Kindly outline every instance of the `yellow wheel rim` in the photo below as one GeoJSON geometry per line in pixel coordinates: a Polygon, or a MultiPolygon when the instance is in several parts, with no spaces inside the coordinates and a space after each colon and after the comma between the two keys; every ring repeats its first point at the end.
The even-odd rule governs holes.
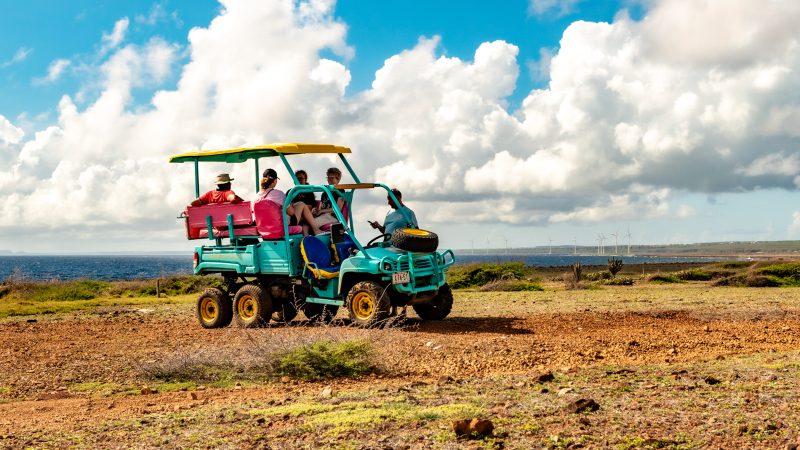
{"type": "Polygon", "coordinates": [[[243,295],[237,303],[237,310],[238,314],[242,319],[249,320],[255,318],[257,311],[258,306],[256,300],[250,295],[243,295]]]}
{"type": "Polygon", "coordinates": [[[215,301],[211,298],[206,297],[201,300],[200,305],[200,313],[201,317],[204,322],[213,322],[217,317],[218,313],[218,309],[215,301]]]}
{"type": "Polygon", "coordinates": [[[426,236],[430,235],[430,232],[423,230],[419,229],[415,229],[407,228],[402,230],[407,234],[409,234],[417,236],[426,236]]]}
{"type": "Polygon", "coordinates": [[[360,320],[366,320],[371,317],[375,309],[375,301],[369,293],[364,292],[360,292],[355,295],[352,301],[352,309],[355,316],[360,320]]]}

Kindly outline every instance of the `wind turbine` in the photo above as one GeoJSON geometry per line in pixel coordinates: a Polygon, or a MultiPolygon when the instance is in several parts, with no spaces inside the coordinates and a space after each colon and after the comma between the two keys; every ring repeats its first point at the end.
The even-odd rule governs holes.
{"type": "Polygon", "coordinates": [[[507,254],[509,253],[508,242],[507,238],[504,236],[503,238],[505,242],[506,255],[507,254]]]}
{"type": "Polygon", "coordinates": [[[552,242],[553,242],[551,238],[548,238],[549,242],[549,250],[548,254],[552,254],[552,242]]]}
{"type": "Polygon", "coordinates": [[[605,254],[605,251],[604,242],[606,238],[606,236],[605,235],[601,233],[599,237],[600,240],[601,254],[605,254]]]}
{"type": "Polygon", "coordinates": [[[628,227],[626,235],[623,237],[626,237],[628,241],[627,248],[627,252],[630,256],[631,239],[630,228],[628,227]]]}
{"type": "Polygon", "coordinates": [[[601,254],[602,238],[603,240],[602,234],[599,234],[597,238],[598,245],[597,248],[597,254],[599,255],[601,254]]]}
{"type": "Polygon", "coordinates": [[[574,251],[574,255],[577,255],[577,241],[575,236],[573,239],[574,251]]]}
{"type": "Polygon", "coordinates": [[[487,246],[486,249],[486,253],[488,256],[489,252],[490,243],[488,235],[486,238],[486,242],[487,246]]]}
{"type": "Polygon", "coordinates": [[[609,235],[614,237],[615,247],[614,255],[618,255],[618,230],[614,233],[613,233],[609,235]]]}

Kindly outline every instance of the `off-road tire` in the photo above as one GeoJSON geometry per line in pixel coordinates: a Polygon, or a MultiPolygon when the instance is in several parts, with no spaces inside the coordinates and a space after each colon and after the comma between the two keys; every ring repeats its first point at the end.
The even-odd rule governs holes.
{"type": "Polygon", "coordinates": [[[435,251],[438,247],[439,240],[437,235],[430,231],[420,229],[402,228],[394,231],[391,236],[390,241],[393,246],[400,249],[413,252],[422,252],[429,253],[435,251]]]}
{"type": "Polygon", "coordinates": [[[196,310],[198,319],[202,327],[207,328],[220,328],[229,325],[232,319],[232,303],[226,292],[216,288],[207,288],[198,297],[196,310]]]}
{"type": "Polygon", "coordinates": [[[274,309],[272,316],[272,320],[277,323],[289,323],[296,317],[298,313],[297,308],[293,302],[289,300],[285,300],[276,305],[273,305],[274,309]]]}
{"type": "Polygon", "coordinates": [[[233,305],[234,314],[237,324],[243,328],[251,328],[266,325],[269,321],[273,312],[271,299],[267,291],[255,284],[244,284],[237,292],[234,298],[233,305]]]}
{"type": "Polygon", "coordinates": [[[442,320],[448,316],[452,309],[453,301],[452,289],[446,283],[440,287],[436,296],[428,303],[413,305],[414,310],[421,319],[426,320],[442,320]]]}
{"type": "Polygon", "coordinates": [[[351,322],[353,325],[364,328],[370,328],[384,325],[391,312],[391,304],[390,297],[384,286],[374,281],[368,281],[357,282],[349,291],[346,304],[351,322]]]}
{"type": "Polygon", "coordinates": [[[304,315],[306,316],[309,321],[316,323],[321,323],[326,324],[331,323],[337,314],[339,307],[337,306],[306,302],[302,307],[304,315]]]}

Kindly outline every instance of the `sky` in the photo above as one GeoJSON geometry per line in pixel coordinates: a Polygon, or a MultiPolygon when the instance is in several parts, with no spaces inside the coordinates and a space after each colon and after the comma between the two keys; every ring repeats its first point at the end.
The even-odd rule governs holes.
{"type": "MultiPolygon", "coordinates": [[[[266,0],[50,1],[9,2],[0,16],[0,251],[45,253],[186,250],[199,243],[186,241],[178,214],[194,195],[192,166],[167,163],[168,157],[179,152],[284,142],[324,142],[351,147],[350,161],[362,180],[381,182],[400,189],[424,228],[437,232],[443,247],[462,249],[596,244],[601,233],[609,243],[651,244],[799,239],[800,235],[800,30],[800,3],[793,0],[628,0],[608,1],[566,0],[450,1],[266,0]]],[[[211,190],[216,173],[231,172],[237,194],[254,197],[254,169],[249,165],[201,164],[201,187],[211,190]]],[[[387,214],[384,195],[360,192],[354,207],[357,234],[367,240],[374,233],[365,222],[387,214]]],[[[309,172],[311,182],[324,182],[324,169],[338,162],[332,158],[307,156],[291,161],[309,172]]],[[[289,189],[288,176],[278,161],[261,161],[261,168],[273,164],[283,177],[279,188],[289,189]]]]}

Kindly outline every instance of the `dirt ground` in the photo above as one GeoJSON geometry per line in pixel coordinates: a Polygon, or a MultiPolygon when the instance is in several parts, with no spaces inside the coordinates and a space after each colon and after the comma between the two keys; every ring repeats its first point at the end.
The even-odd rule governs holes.
{"type": "Polygon", "coordinates": [[[298,319],[292,325],[253,330],[236,329],[204,330],[195,322],[192,302],[135,309],[109,308],[79,313],[0,321],[0,447],[205,448],[634,448],[792,448],[800,439],[800,289],[712,288],[699,282],[682,285],[641,285],[570,291],[552,285],[544,292],[506,293],[456,291],[456,305],[450,317],[442,322],[419,322],[412,317],[405,327],[361,331],[347,326],[343,312],[333,327],[314,326],[298,319]],[[322,339],[365,339],[374,344],[380,371],[362,379],[315,382],[288,380],[247,381],[246,373],[227,384],[160,385],[148,375],[148,366],[199,355],[226,355],[257,351],[322,339]],[[477,440],[459,440],[450,429],[452,420],[476,416],[493,420],[496,428],[492,436],[477,440]],[[567,412],[572,401],[590,398],[600,405],[599,411],[574,414],[567,412]],[[538,379],[546,371],[555,374],[552,382],[538,379]]]}

